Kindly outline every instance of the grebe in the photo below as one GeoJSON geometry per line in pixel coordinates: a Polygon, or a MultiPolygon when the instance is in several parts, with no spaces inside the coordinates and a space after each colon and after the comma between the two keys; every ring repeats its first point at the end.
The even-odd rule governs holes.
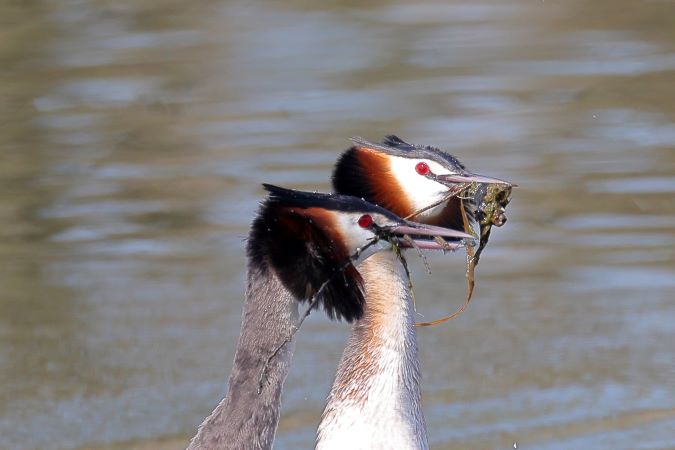
{"type": "MultiPolygon", "coordinates": [[[[416,338],[414,309],[405,269],[399,259],[390,252],[375,254],[360,266],[365,288],[364,316],[353,324],[351,335],[338,367],[337,374],[318,428],[316,448],[321,450],[338,449],[428,449],[428,439],[421,403],[420,372],[416,338]]],[[[434,148],[411,145],[394,136],[388,136],[382,144],[373,144],[360,139],[338,159],[333,175],[334,190],[339,193],[353,195],[381,205],[401,216],[410,216],[423,209],[416,220],[460,229],[464,229],[460,201],[450,194],[462,183],[506,183],[500,180],[471,173],[453,156],[434,148]]],[[[470,211],[470,220],[475,221],[475,211],[470,211]]],[[[460,244],[452,243],[455,248],[460,244]]]]}
{"type": "MultiPolygon", "coordinates": [[[[355,265],[358,254],[361,260],[373,253],[391,248],[391,241],[403,246],[410,245],[403,235],[424,236],[467,237],[465,233],[405,221],[386,210],[354,197],[340,195],[308,193],[264,185],[269,194],[252,225],[247,246],[248,267],[247,284],[241,331],[226,396],[200,426],[188,449],[269,449],[272,445],[278,421],[282,386],[288,373],[295,342],[293,337],[298,320],[298,303],[312,299],[318,293],[319,303],[330,317],[350,321],[362,318],[364,310],[363,280],[355,265]]],[[[419,243],[433,246],[433,240],[425,241],[419,243]]]]}

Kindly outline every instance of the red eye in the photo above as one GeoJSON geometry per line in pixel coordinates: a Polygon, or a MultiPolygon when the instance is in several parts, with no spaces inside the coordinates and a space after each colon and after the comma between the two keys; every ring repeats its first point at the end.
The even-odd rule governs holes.
{"type": "Polygon", "coordinates": [[[366,214],[362,216],[361,216],[358,221],[358,225],[363,228],[366,228],[370,226],[373,222],[373,220],[371,216],[367,214],[366,214]]]}
{"type": "Polygon", "coordinates": [[[420,175],[427,175],[430,171],[430,169],[427,163],[423,162],[419,162],[415,167],[416,172],[420,175]]]}

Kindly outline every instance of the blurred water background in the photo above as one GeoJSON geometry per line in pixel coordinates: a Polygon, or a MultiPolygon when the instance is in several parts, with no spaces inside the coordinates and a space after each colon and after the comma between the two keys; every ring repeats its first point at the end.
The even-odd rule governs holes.
{"type": "MultiPolygon", "coordinates": [[[[332,163],[354,134],[374,141],[392,131],[411,142],[436,145],[457,155],[471,170],[517,182],[506,227],[496,230],[478,268],[475,300],[465,314],[447,325],[419,330],[425,410],[432,447],[440,449],[675,449],[675,3],[669,0],[478,0],[407,2],[303,1],[49,0],[28,2],[0,0],[0,449],[180,449],[223,395],[239,328],[245,270],[244,240],[265,181],[295,188],[328,190],[332,163]]],[[[349,329],[315,314],[303,327],[285,393],[276,449],[312,448],[317,422],[349,329]]],[[[412,256],[419,313],[429,320],[455,309],[464,297],[463,257],[431,257],[432,275],[412,256]]]]}

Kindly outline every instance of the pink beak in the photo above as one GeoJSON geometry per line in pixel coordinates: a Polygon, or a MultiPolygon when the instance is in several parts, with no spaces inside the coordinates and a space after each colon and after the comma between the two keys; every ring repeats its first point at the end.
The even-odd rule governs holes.
{"type": "Polygon", "coordinates": [[[402,238],[403,234],[411,237],[414,245],[420,249],[431,250],[453,250],[464,246],[464,242],[448,242],[443,245],[435,240],[420,239],[421,236],[458,238],[475,240],[474,236],[461,231],[424,224],[409,222],[406,224],[394,227],[390,230],[399,237],[399,246],[406,248],[413,247],[413,244],[407,240],[402,238]]]}
{"type": "Polygon", "coordinates": [[[449,174],[437,175],[436,178],[439,182],[444,183],[473,183],[496,184],[503,184],[511,186],[518,186],[514,184],[501,179],[493,178],[475,174],[468,172],[461,174],[449,174]]]}
{"type": "Polygon", "coordinates": [[[410,235],[431,236],[474,239],[474,236],[461,231],[424,224],[420,224],[411,222],[408,222],[408,225],[402,225],[396,226],[391,229],[392,232],[398,235],[402,235],[406,234],[410,235]]]}

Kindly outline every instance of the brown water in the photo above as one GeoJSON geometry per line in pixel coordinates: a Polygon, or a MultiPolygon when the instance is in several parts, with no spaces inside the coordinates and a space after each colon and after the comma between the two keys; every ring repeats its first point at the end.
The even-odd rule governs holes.
{"type": "MultiPolygon", "coordinates": [[[[352,134],[375,140],[392,131],[411,141],[442,146],[478,172],[518,182],[506,227],[496,230],[479,266],[475,301],[462,317],[446,325],[420,331],[425,412],[433,448],[451,449],[675,449],[675,3],[668,0],[523,1],[507,0],[409,3],[330,1],[317,6],[301,1],[62,1],[23,2],[4,0],[0,8],[0,449],[181,448],[223,394],[239,329],[245,262],[242,242],[266,181],[296,188],[328,190],[331,166],[352,134]]],[[[276,449],[309,448],[348,330],[317,315],[304,325],[286,388],[276,449]]],[[[429,320],[461,304],[464,286],[461,255],[431,257],[433,276],[413,257],[419,311],[429,320]]]]}

